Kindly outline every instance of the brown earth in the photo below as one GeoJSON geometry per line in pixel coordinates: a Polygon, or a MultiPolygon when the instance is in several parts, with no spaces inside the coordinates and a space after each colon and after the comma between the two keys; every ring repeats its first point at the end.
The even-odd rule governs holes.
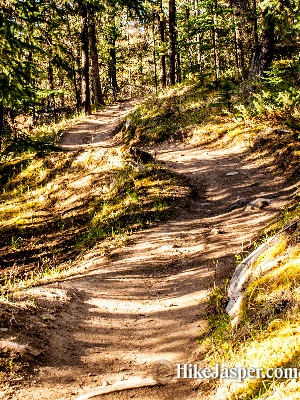
{"type": "MultiPolygon", "coordinates": [[[[104,257],[100,256],[95,248],[80,260],[80,270],[84,271],[59,282],[30,289],[26,294],[45,303],[54,304],[64,298],[60,309],[48,307],[49,318],[44,329],[49,341],[39,365],[30,379],[15,383],[13,387],[3,385],[2,399],[29,400],[33,399],[50,400],[72,399],[104,383],[110,384],[134,376],[152,376],[153,366],[158,360],[167,360],[173,364],[194,362],[203,365],[205,355],[201,354],[195,341],[199,332],[205,328],[207,297],[210,289],[221,283],[232,274],[235,267],[235,253],[250,245],[257,234],[292,198],[295,188],[284,181],[283,177],[274,175],[273,168],[262,161],[245,159],[246,149],[241,147],[212,149],[183,144],[166,143],[148,150],[155,154],[158,161],[176,172],[184,175],[194,187],[195,195],[188,208],[177,210],[173,219],[133,234],[124,247],[112,251],[111,255],[104,257]],[[247,203],[259,197],[266,197],[272,201],[266,208],[246,211],[244,202],[242,207],[231,207],[242,198],[247,203]]],[[[118,125],[134,103],[130,102],[111,106],[104,111],[89,118],[85,122],[63,134],[60,145],[65,148],[81,150],[88,146],[98,148],[115,146],[113,138],[118,125]]],[[[209,381],[176,379],[175,374],[171,381],[159,386],[129,390],[100,396],[104,399],[202,399],[214,396],[213,384],[209,381]]]]}

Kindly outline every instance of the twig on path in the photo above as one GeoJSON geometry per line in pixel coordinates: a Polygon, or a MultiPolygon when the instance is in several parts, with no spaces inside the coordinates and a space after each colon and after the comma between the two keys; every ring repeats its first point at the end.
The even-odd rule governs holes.
{"type": "Polygon", "coordinates": [[[86,400],[96,396],[113,392],[118,391],[127,390],[144,387],[149,386],[155,386],[160,384],[158,381],[151,377],[133,377],[126,380],[117,382],[111,385],[105,386],[100,386],[93,389],[87,393],[79,396],[76,400],[86,400]]]}

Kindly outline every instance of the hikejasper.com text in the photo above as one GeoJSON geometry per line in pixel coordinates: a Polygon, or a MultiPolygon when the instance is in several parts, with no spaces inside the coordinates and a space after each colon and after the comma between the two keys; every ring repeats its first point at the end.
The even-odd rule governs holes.
{"type": "Polygon", "coordinates": [[[271,368],[267,369],[251,367],[248,368],[237,366],[230,368],[224,367],[218,364],[213,368],[209,367],[201,368],[196,364],[177,364],[177,378],[192,379],[231,379],[236,380],[240,383],[247,379],[254,379],[258,378],[263,379],[271,379],[275,378],[280,379],[297,379],[300,375],[300,371],[296,368],[271,368]]]}

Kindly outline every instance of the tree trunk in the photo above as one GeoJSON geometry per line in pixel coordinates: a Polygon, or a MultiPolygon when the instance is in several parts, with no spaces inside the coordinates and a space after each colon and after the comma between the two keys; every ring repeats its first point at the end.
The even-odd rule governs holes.
{"type": "Polygon", "coordinates": [[[230,7],[232,10],[232,18],[234,29],[234,41],[235,57],[235,61],[236,67],[238,70],[240,66],[238,52],[238,41],[239,35],[238,20],[238,16],[236,10],[235,11],[231,0],[230,3],[230,7]]]}
{"type": "MultiPolygon", "coordinates": [[[[165,54],[161,53],[160,58],[160,79],[161,85],[163,88],[166,87],[166,58],[165,54]]],[[[160,39],[163,47],[164,47],[165,39],[165,18],[163,12],[162,8],[159,14],[159,25],[160,39]]]]}
{"type": "Polygon", "coordinates": [[[252,59],[249,75],[249,78],[258,78],[262,77],[263,73],[269,68],[272,62],[274,54],[274,46],[275,26],[274,17],[268,7],[262,12],[263,22],[263,29],[261,35],[261,39],[260,44],[257,45],[252,59]]]}
{"type": "Polygon", "coordinates": [[[216,15],[218,5],[216,0],[214,6],[212,6],[211,12],[213,16],[212,35],[213,46],[214,64],[216,82],[217,88],[219,84],[219,64],[218,45],[218,36],[216,31],[217,21],[217,13],[216,15]]]}
{"type": "Polygon", "coordinates": [[[82,2],[80,2],[81,18],[81,51],[82,61],[81,65],[82,69],[82,97],[81,106],[83,114],[90,114],[91,112],[90,92],[89,85],[89,45],[88,26],[87,9],[86,5],[82,2]]]}
{"type": "Polygon", "coordinates": [[[176,71],[177,81],[179,83],[181,83],[182,79],[181,70],[181,66],[180,53],[177,51],[176,57],[177,65],[176,71]]]}
{"type": "Polygon", "coordinates": [[[153,9],[152,18],[152,26],[153,44],[153,54],[154,72],[154,80],[155,88],[156,96],[158,91],[157,73],[157,67],[156,56],[156,52],[155,45],[156,47],[155,30],[155,12],[153,9]]]}
{"type": "Polygon", "coordinates": [[[114,99],[116,102],[119,89],[117,81],[117,77],[116,58],[116,53],[115,40],[114,37],[111,41],[111,47],[109,52],[110,54],[110,58],[111,60],[109,70],[110,80],[114,99]]]}
{"type": "Polygon", "coordinates": [[[232,18],[234,29],[234,38],[235,58],[235,62],[237,69],[243,70],[245,66],[243,42],[241,32],[239,21],[240,19],[242,10],[244,6],[242,1],[238,1],[235,5],[235,7],[234,8],[233,1],[231,0],[230,5],[230,6],[232,10],[232,18]]]}
{"type": "Polygon", "coordinates": [[[80,78],[78,71],[76,70],[76,66],[75,61],[72,70],[72,75],[74,87],[75,94],[76,100],[76,108],[77,112],[79,112],[81,108],[81,98],[80,87],[80,83],[78,86],[77,82],[80,78]],[[78,75],[78,80],[77,78],[78,75]]]}
{"type": "Polygon", "coordinates": [[[171,86],[175,84],[176,72],[176,65],[175,67],[176,61],[176,7],[175,0],[169,0],[169,40],[168,61],[169,63],[168,68],[168,82],[171,86]]]}
{"type": "MultiPolygon", "coordinates": [[[[201,44],[200,35],[198,31],[197,31],[196,35],[197,55],[197,64],[200,70],[201,60],[201,44]]],[[[196,17],[200,16],[199,15],[199,0],[194,0],[194,12],[196,17]]]]}
{"type": "Polygon", "coordinates": [[[56,123],[57,122],[56,107],[55,96],[53,92],[54,90],[54,78],[53,74],[52,57],[52,52],[50,52],[50,56],[51,56],[48,62],[48,75],[49,87],[52,92],[50,96],[51,102],[50,100],[48,106],[51,110],[53,109],[54,122],[56,123]]]}
{"type": "Polygon", "coordinates": [[[111,34],[108,40],[109,46],[110,61],[109,64],[109,75],[110,83],[113,93],[114,101],[115,99],[116,102],[119,89],[117,81],[117,68],[116,63],[117,65],[116,56],[116,32],[115,19],[115,15],[113,15],[113,25],[111,30],[111,34]]]}
{"type": "MultiPolygon", "coordinates": [[[[81,107],[81,99],[80,86],[81,74],[79,73],[80,69],[80,63],[78,55],[76,49],[72,49],[71,56],[72,54],[72,78],[73,82],[76,101],[76,111],[79,112],[81,107]]],[[[71,33],[69,17],[66,21],[67,23],[67,27],[69,36],[71,37],[72,33],[71,33]]]]}
{"type": "Polygon", "coordinates": [[[2,102],[0,102],[0,151],[2,151],[3,134],[4,128],[4,106],[2,102]]]}
{"type": "Polygon", "coordinates": [[[257,12],[257,7],[256,0],[253,0],[253,13],[254,11],[253,20],[253,27],[254,33],[255,47],[259,46],[258,45],[258,29],[257,12]]]}
{"type": "Polygon", "coordinates": [[[105,104],[103,97],[102,89],[101,84],[99,70],[98,51],[97,47],[96,30],[94,16],[90,15],[89,17],[90,21],[89,25],[90,29],[90,46],[92,73],[92,83],[94,99],[94,104],[97,106],[105,104]]]}

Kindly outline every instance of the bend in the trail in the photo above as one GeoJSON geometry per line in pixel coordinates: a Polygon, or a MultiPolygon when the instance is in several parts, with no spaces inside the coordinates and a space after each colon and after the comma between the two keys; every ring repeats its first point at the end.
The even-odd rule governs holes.
{"type": "MultiPolygon", "coordinates": [[[[237,148],[212,150],[180,144],[176,145],[165,144],[156,148],[157,159],[173,170],[186,176],[195,188],[195,196],[187,209],[179,209],[173,219],[132,235],[126,246],[113,251],[110,257],[103,258],[92,252],[81,261],[87,268],[87,273],[66,280],[56,285],[42,286],[31,290],[38,296],[48,296],[61,291],[72,294],[73,300],[56,318],[44,364],[38,369],[35,382],[15,393],[15,399],[71,399],[84,392],[105,382],[111,383],[135,375],[146,376],[151,374],[151,366],[158,360],[165,359],[173,363],[202,362],[195,341],[198,332],[205,326],[206,298],[209,289],[229,277],[235,266],[235,253],[243,246],[248,245],[259,230],[264,227],[292,196],[293,187],[288,187],[282,178],[273,176],[270,166],[260,164],[256,161],[245,161],[242,149],[237,148]],[[248,202],[258,197],[271,198],[271,205],[263,209],[245,211],[245,207],[232,207],[241,199],[248,202]]],[[[211,386],[195,380],[174,379],[170,383],[159,387],[138,389],[102,396],[106,399],[202,399],[211,394],[211,386]]],[[[84,127],[77,127],[63,135],[61,144],[75,148],[94,143],[101,147],[112,146],[114,123],[107,131],[107,121],[103,122],[104,132],[100,127],[102,122],[98,120],[96,132],[90,133],[94,128],[94,121],[93,117],[84,127]]],[[[109,110],[102,115],[111,115],[109,110]]]]}
{"type": "Polygon", "coordinates": [[[60,147],[66,150],[80,150],[88,148],[99,147],[106,148],[111,147],[115,144],[113,142],[114,134],[122,121],[130,111],[132,111],[133,107],[141,103],[142,100],[134,98],[123,102],[115,103],[94,114],[84,117],[84,119],[74,127],[64,132],[63,133],[60,138],[60,147]]]}

